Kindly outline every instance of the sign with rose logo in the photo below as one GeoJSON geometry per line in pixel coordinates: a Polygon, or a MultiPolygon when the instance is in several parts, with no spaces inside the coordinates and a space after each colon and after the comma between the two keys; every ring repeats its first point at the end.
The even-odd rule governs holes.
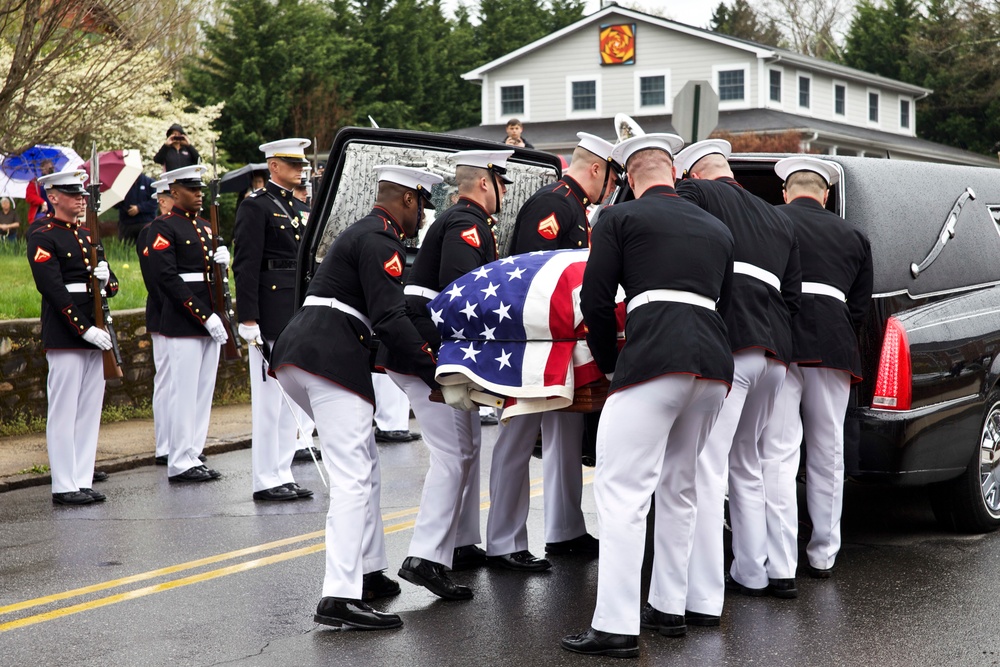
{"type": "Polygon", "coordinates": [[[635,35],[636,23],[624,24],[601,25],[600,30],[600,52],[603,65],[635,65],[635,35]]]}

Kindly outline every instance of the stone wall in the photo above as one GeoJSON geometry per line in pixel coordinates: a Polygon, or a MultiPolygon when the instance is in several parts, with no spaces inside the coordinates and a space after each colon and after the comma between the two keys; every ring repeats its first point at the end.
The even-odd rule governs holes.
{"type": "MultiPolygon", "coordinates": [[[[0,321],[0,422],[26,416],[45,417],[47,409],[46,383],[47,365],[41,339],[41,325],[38,319],[0,321]]],[[[154,369],[150,336],[146,333],[143,308],[112,312],[122,354],[124,377],[119,381],[108,381],[104,405],[140,407],[151,403],[154,369]]],[[[249,382],[244,350],[244,360],[230,362],[220,361],[214,399],[219,400],[249,394],[249,382]]]]}

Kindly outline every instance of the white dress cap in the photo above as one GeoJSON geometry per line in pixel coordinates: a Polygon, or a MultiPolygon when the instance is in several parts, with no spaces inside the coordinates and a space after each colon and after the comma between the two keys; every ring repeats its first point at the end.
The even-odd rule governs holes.
{"type": "Polygon", "coordinates": [[[684,141],[679,135],[668,133],[651,133],[626,139],[613,147],[612,158],[620,164],[626,165],[630,157],[636,152],[648,149],[657,149],[665,151],[672,157],[682,148],[684,141]]]}
{"type": "Polygon", "coordinates": [[[799,171],[810,171],[818,174],[831,186],[839,182],[839,172],[834,162],[812,157],[798,156],[781,159],[774,166],[775,172],[783,181],[787,181],[790,175],[799,171]]]}
{"type": "Polygon", "coordinates": [[[38,183],[46,188],[52,188],[70,194],[87,194],[83,184],[88,178],[87,172],[81,169],[70,170],[57,172],[52,174],[41,176],[37,178],[38,183]]]}
{"type": "Polygon", "coordinates": [[[260,145],[259,149],[265,153],[265,159],[276,158],[295,164],[310,164],[305,157],[304,150],[311,145],[311,141],[303,138],[289,138],[270,142],[260,145]]]}
{"type": "Polygon", "coordinates": [[[603,160],[612,161],[612,153],[615,145],[595,135],[584,132],[578,132],[576,136],[580,139],[578,146],[596,155],[603,160]]]}
{"type": "Polygon", "coordinates": [[[491,170],[498,174],[503,182],[509,184],[514,182],[504,176],[506,172],[506,161],[514,154],[514,150],[501,150],[497,151],[487,150],[469,150],[454,153],[449,156],[450,160],[454,162],[456,166],[468,166],[491,170]]]}
{"type": "Polygon", "coordinates": [[[732,147],[729,141],[719,139],[709,139],[692,144],[677,154],[676,164],[675,165],[679,173],[684,177],[697,162],[708,155],[719,154],[728,159],[732,151],[732,147]]]}
{"type": "Polygon", "coordinates": [[[197,164],[183,167],[163,173],[161,178],[169,184],[175,183],[187,187],[205,187],[202,181],[202,177],[208,170],[208,166],[201,164],[197,164]]]}
{"type": "Polygon", "coordinates": [[[153,182],[152,184],[154,192],[151,196],[151,198],[155,199],[159,196],[165,194],[169,194],[169,184],[166,179],[162,179],[153,182]]]}
{"type": "Polygon", "coordinates": [[[435,208],[430,199],[433,185],[443,182],[443,177],[434,173],[411,167],[392,165],[379,165],[374,168],[379,182],[388,181],[416,191],[424,198],[424,206],[431,209],[435,208]]]}

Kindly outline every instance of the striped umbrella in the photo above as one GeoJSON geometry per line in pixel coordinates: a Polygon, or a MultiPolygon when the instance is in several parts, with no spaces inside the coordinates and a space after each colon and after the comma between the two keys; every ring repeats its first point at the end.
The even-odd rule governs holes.
{"type": "MultiPolygon", "coordinates": [[[[142,159],[139,151],[131,149],[102,152],[98,153],[101,183],[101,202],[100,213],[104,213],[123,200],[142,171],[142,159]]],[[[82,166],[90,175],[90,160],[82,166]]]]}

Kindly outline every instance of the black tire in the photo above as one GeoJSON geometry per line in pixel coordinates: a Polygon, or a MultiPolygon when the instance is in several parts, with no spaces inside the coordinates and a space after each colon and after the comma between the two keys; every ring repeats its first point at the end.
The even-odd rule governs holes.
{"type": "Polygon", "coordinates": [[[974,533],[992,532],[1000,528],[1000,391],[994,389],[987,398],[980,433],[980,438],[965,472],[954,480],[932,486],[930,490],[930,498],[935,515],[939,522],[949,528],[963,532],[974,533]],[[984,452],[990,455],[984,458],[984,452]]]}

